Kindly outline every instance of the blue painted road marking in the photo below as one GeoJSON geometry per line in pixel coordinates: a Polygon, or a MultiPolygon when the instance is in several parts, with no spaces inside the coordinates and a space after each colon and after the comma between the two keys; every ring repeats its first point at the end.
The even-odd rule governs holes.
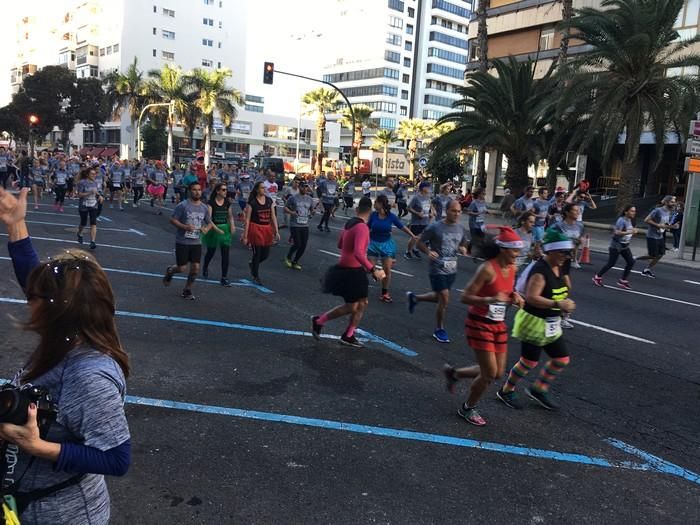
{"type": "Polygon", "coordinates": [[[135,396],[127,396],[126,401],[131,404],[210,414],[281,423],[399,439],[424,442],[483,450],[513,455],[606,468],[656,472],[676,476],[700,485],[700,475],[639,450],[618,440],[608,439],[607,441],[614,446],[644,459],[648,463],[637,463],[625,461],[616,461],[584,454],[564,452],[462,438],[452,436],[329,420],[225,407],[188,403],[135,396]]]}
{"type": "MultiPolygon", "coordinates": [[[[168,251],[159,250],[142,248],[138,248],[127,246],[123,246],[107,244],[97,243],[98,248],[99,247],[113,248],[117,249],[133,251],[138,251],[150,253],[154,253],[170,255],[174,255],[174,250],[168,251]]],[[[74,244],[79,244],[77,241],[73,240],[50,238],[34,236],[31,236],[31,239],[55,242],[74,244]]],[[[8,235],[0,232],[0,236],[8,237],[8,235]]]]}

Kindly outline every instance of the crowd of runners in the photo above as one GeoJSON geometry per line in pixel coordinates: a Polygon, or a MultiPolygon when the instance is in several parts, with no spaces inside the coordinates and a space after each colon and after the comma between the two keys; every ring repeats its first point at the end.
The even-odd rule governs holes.
{"type": "MultiPolygon", "coordinates": [[[[339,340],[350,347],[363,347],[355,334],[369,303],[369,276],[380,284],[379,301],[392,304],[391,275],[397,256],[396,231],[408,236],[405,260],[427,259],[430,289],[422,293],[406,292],[408,312],[413,315],[420,303],[435,303],[434,339],[439,343],[451,342],[445,325],[446,313],[457,274],[459,256],[471,256],[482,262],[462,292],[461,302],[468,305],[465,332],[468,344],[474,350],[477,365],[461,368],[446,365],[444,372],[448,390],[452,392],[460,379],[472,378],[469,396],[457,413],[477,427],[486,424],[476,405],[490,384],[505,374],[508,333],[506,309],[517,308],[511,333],[521,341],[521,356],[495,395],[510,408],[521,408],[516,385],[538,364],[543,350],[550,357],[526,394],[548,410],[558,408],[548,390],[570,361],[561,330],[574,327],[570,320],[576,304],[569,298],[572,288],[571,270],[579,268],[580,247],[584,234],[583,212],[597,207],[584,180],[570,193],[559,187],[551,197],[545,188],[529,187],[505,209],[513,226],[489,226],[489,211],[481,188],[464,197],[448,182],[436,188],[426,180],[411,188],[389,176],[383,189],[372,192],[367,178],[361,182],[359,192],[352,177],[332,172],[317,177],[293,176],[288,183],[272,169],[251,170],[228,164],[205,169],[201,152],[191,163],[170,169],[160,161],[131,161],[94,159],[44,154],[30,161],[0,148],[0,181],[31,189],[33,205],[37,210],[48,192],[56,212],[65,214],[65,199],[77,199],[79,219],[77,238],[82,245],[84,228],[90,226],[90,249],[96,249],[97,219],[105,205],[119,210],[145,202],[157,214],[162,214],[166,201],[175,205],[169,222],[175,229],[175,264],[166,268],[163,283],[168,286],[176,273],[187,273],[182,298],[195,299],[193,287],[200,273],[207,280],[217,250],[221,258],[220,284],[228,287],[229,253],[235,233],[250,251],[248,265],[252,280],[261,286],[260,267],[269,258],[272,245],[283,242],[289,245],[282,264],[298,272],[308,244],[310,227],[329,234],[331,218],[340,212],[350,217],[339,236],[340,259],[323,275],[323,291],[343,298],[343,304],[312,317],[311,334],[318,339],[329,321],[348,316],[348,323],[339,340]],[[283,241],[281,229],[289,228],[283,241]],[[466,214],[466,227],[460,220],[466,214]]],[[[650,261],[641,274],[653,278],[653,269],[665,252],[665,231],[672,232],[676,248],[683,208],[677,204],[675,197],[668,196],[645,218],[648,255],[634,259],[629,244],[635,233],[636,207],[627,205],[613,227],[608,263],[593,276],[593,285],[603,286],[603,277],[621,255],[627,263],[616,285],[630,290],[629,275],[637,259],[650,261]]]]}

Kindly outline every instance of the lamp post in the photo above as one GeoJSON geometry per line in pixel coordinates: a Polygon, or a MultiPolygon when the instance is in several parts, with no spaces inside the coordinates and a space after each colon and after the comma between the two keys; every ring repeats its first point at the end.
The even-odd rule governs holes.
{"type": "MultiPolygon", "coordinates": [[[[174,109],[174,100],[167,103],[155,103],[147,104],[141,111],[137,122],[136,137],[137,158],[141,161],[142,155],[141,133],[140,131],[142,118],[147,110],[153,107],[161,107],[168,106],[168,122],[171,121],[174,109]]],[[[173,154],[172,134],[168,133],[168,148],[166,162],[169,168],[171,166],[173,154]]]]}
{"type": "Polygon", "coordinates": [[[29,130],[30,152],[30,158],[34,158],[34,131],[35,127],[39,122],[38,116],[32,114],[28,117],[29,123],[29,130]]]}

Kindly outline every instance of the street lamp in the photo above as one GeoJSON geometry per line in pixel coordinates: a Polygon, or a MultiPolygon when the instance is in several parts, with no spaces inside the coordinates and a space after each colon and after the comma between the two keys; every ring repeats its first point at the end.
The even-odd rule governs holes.
{"type": "Polygon", "coordinates": [[[39,122],[39,117],[33,114],[28,116],[29,125],[29,129],[30,151],[30,157],[34,158],[34,130],[36,126],[39,122]]]}

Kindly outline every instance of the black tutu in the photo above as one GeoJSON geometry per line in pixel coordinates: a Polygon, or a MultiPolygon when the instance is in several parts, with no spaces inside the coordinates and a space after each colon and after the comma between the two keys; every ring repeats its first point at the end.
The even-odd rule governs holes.
{"type": "Polygon", "coordinates": [[[342,297],[346,303],[353,303],[368,297],[368,292],[369,282],[367,274],[363,268],[346,268],[336,265],[331,267],[327,270],[322,283],[322,292],[331,294],[342,297]]]}

